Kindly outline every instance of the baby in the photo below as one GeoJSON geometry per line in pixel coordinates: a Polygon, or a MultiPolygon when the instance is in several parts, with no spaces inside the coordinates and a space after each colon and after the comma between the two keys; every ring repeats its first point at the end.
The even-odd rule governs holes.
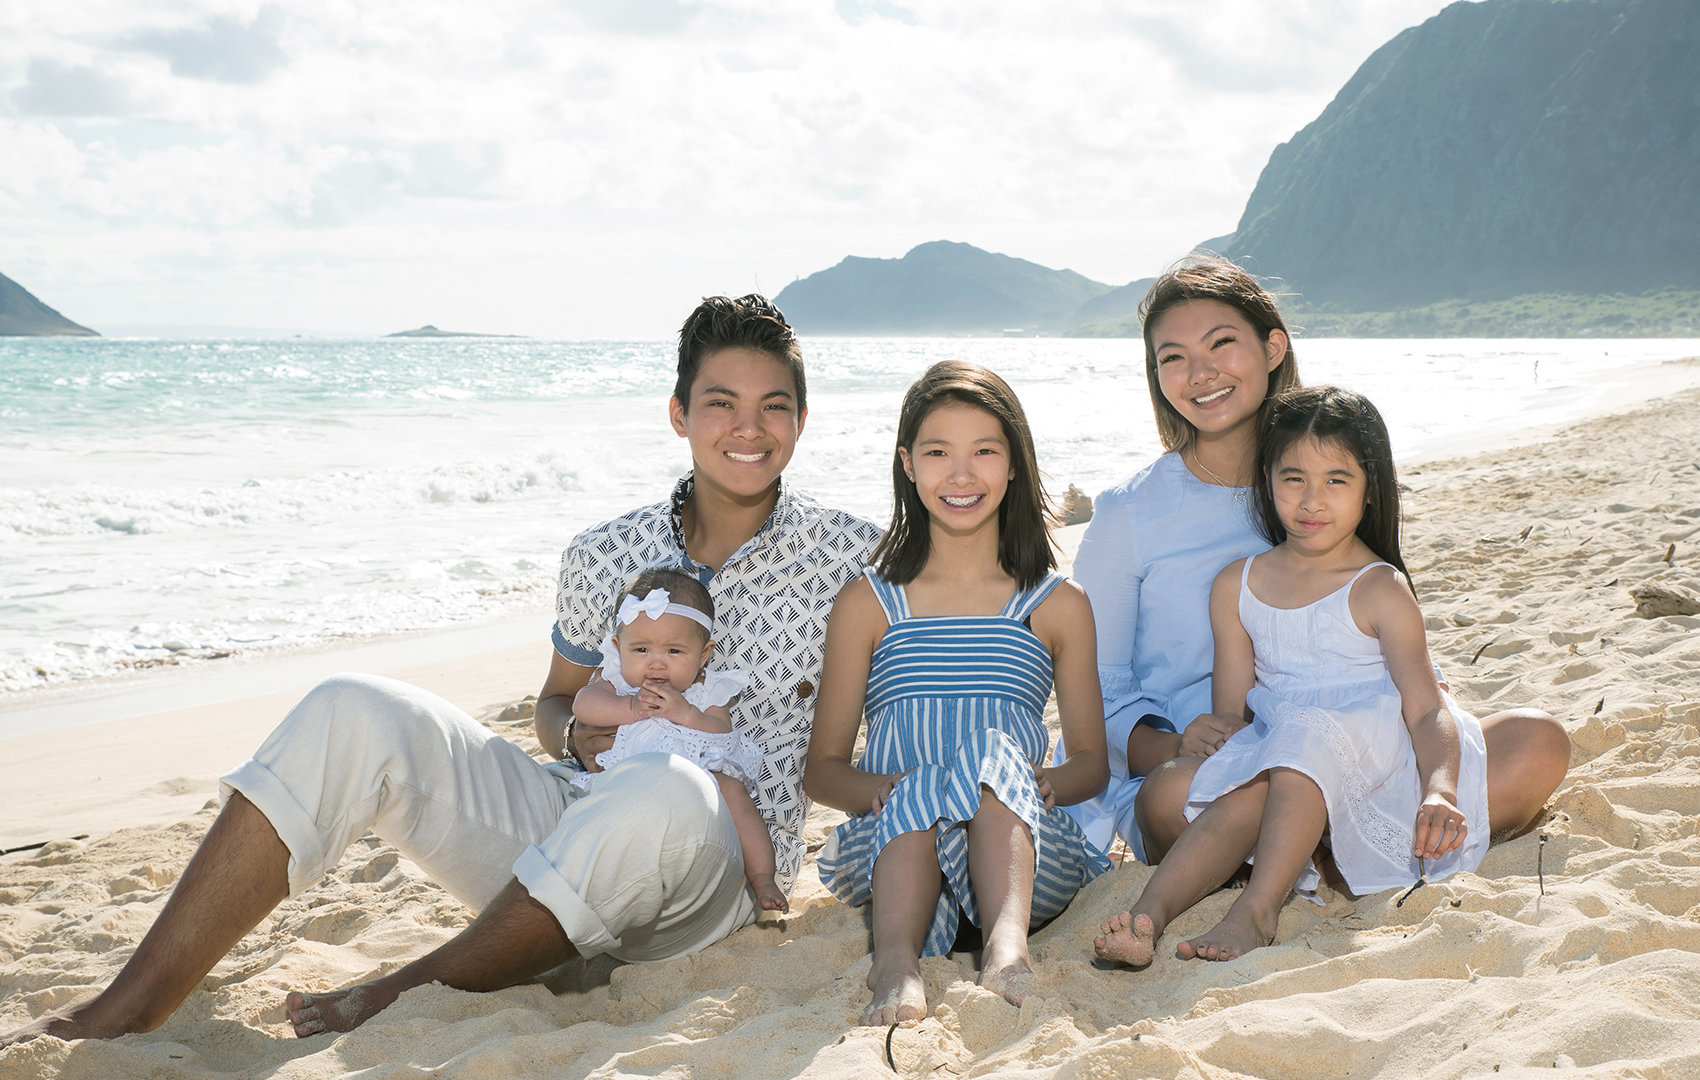
{"type": "Polygon", "coordinates": [[[603,660],[594,679],[576,694],[565,750],[585,771],[573,774],[574,785],[589,791],[597,774],[635,754],[656,752],[680,755],[712,773],[736,825],[747,879],[761,910],[789,911],[788,902],[775,882],[775,855],[771,837],[751,795],[763,758],[759,746],[732,726],[728,705],[748,683],[747,672],[704,670],[714,646],[712,636],[713,603],[705,587],[693,575],[672,569],[651,569],[639,574],[621,595],[613,632],[601,644],[603,660]]]}

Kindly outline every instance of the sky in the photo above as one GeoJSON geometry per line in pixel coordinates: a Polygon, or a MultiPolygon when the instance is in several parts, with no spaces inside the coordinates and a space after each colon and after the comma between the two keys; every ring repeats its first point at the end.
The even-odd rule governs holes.
{"type": "Polygon", "coordinates": [[[221,326],[377,335],[414,326],[576,338],[667,338],[701,295],[779,290],[850,255],[895,258],[927,240],[953,239],[1117,285],[1154,273],[1201,241],[1231,232],[1270,152],[1312,120],[1375,48],[1446,7],[1444,0],[741,0],[286,0],[6,0],[0,7],[0,270],[70,318],[96,329],[221,326]]]}

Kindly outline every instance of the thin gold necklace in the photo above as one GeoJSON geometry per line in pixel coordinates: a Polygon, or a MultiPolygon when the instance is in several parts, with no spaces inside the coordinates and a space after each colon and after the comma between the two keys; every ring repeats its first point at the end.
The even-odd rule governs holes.
{"type": "Polygon", "coordinates": [[[1218,486],[1232,490],[1235,501],[1243,505],[1247,502],[1247,490],[1230,483],[1202,464],[1195,446],[1192,450],[1194,463],[1198,468],[1209,476],[1218,486]]]}

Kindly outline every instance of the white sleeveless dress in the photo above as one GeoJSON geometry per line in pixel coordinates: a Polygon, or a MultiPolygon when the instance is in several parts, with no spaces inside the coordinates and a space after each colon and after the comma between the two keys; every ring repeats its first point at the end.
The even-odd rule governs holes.
{"type": "MultiPolygon", "coordinates": [[[[686,758],[709,772],[721,773],[744,786],[754,796],[754,786],[763,762],[761,750],[750,738],[736,729],[721,734],[686,728],[657,716],[618,726],[612,746],[595,757],[604,772],[630,757],[642,753],[668,753],[686,758]]],[[[728,704],[749,684],[748,672],[738,669],[705,670],[700,680],[681,692],[684,700],[700,709],[728,704]]],[[[639,688],[624,681],[618,651],[609,635],[601,644],[603,661],[598,670],[620,697],[636,695],[639,688]]],[[[601,774],[575,769],[569,781],[580,790],[590,791],[601,774]]]]}
{"type": "MultiPolygon", "coordinates": [[[[1254,556],[1245,559],[1238,604],[1239,617],[1254,647],[1255,683],[1246,700],[1255,720],[1199,766],[1191,785],[1185,813],[1190,822],[1211,802],[1275,766],[1299,770],[1318,784],[1327,803],[1330,850],[1344,880],[1356,896],[1412,884],[1424,871],[1431,881],[1479,865],[1489,842],[1485,744],[1479,722],[1444,693],[1443,699],[1457,726],[1461,747],[1457,797],[1469,831],[1462,846],[1421,868],[1412,853],[1415,817],[1423,796],[1413,747],[1402,715],[1400,697],[1385,664],[1379,641],[1358,629],[1347,604],[1352,584],[1381,561],[1362,568],[1345,586],[1309,605],[1294,609],[1275,608],[1257,599],[1246,582],[1254,556]]],[[[1295,888],[1313,894],[1319,878],[1308,863],[1295,888]]]]}

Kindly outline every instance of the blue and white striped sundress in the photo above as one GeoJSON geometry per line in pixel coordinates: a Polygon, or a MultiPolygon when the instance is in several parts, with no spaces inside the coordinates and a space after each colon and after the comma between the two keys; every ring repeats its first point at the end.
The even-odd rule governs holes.
{"type": "Polygon", "coordinates": [[[871,570],[866,573],[890,625],[872,654],[865,709],[869,735],[859,769],[883,774],[908,770],[878,814],[857,815],[838,827],[817,856],[821,879],[835,896],[853,906],[869,902],[874,861],[887,843],[903,833],[937,828],[937,849],[944,885],[921,955],[940,955],[950,950],[962,911],[975,926],[981,924],[968,869],[966,822],[976,813],[983,785],[1030,826],[1037,851],[1031,916],[1035,925],[1059,915],[1082,886],[1111,865],[1085,838],[1075,821],[1060,809],[1045,810],[1031,767],[1044,758],[1049,741],[1042,714],[1054,682],[1050,654],[1024,621],[1064,578],[1053,572],[1033,588],[1017,592],[998,616],[913,617],[903,587],[886,583],[871,570]]]}

